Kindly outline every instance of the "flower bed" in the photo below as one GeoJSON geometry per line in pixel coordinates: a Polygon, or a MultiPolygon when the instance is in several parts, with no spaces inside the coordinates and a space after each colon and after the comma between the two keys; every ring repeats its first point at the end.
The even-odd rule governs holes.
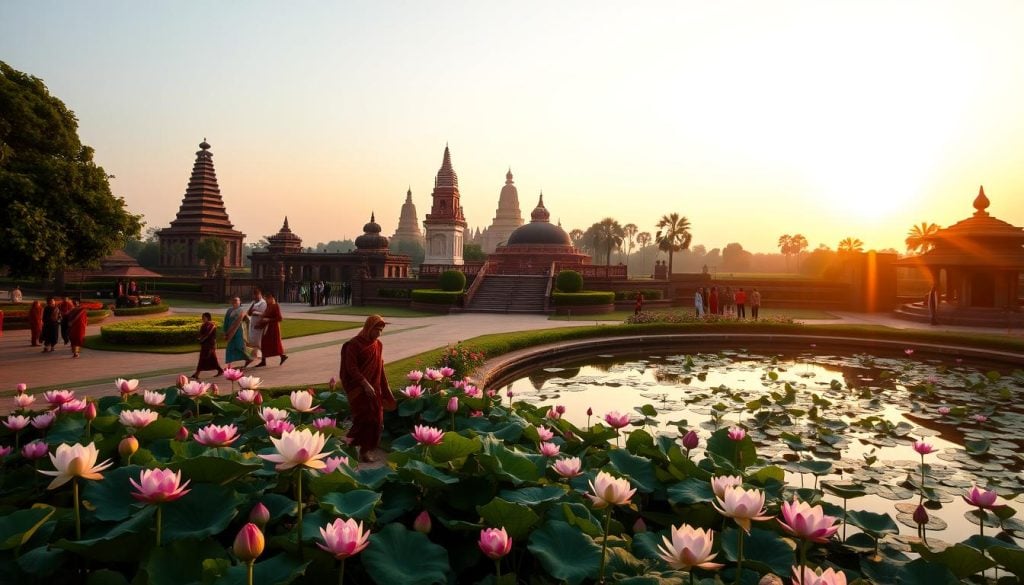
{"type": "Polygon", "coordinates": [[[181,316],[158,319],[135,320],[112,324],[101,327],[101,338],[106,342],[122,345],[182,345],[192,343],[197,343],[198,333],[202,320],[199,315],[193,316],[181,316]]]}

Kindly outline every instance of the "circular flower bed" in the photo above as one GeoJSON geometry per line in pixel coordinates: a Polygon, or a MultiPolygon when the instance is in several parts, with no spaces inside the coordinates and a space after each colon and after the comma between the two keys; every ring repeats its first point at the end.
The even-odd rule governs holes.
{"type": "Polygon", "coordinates": [[[104,341],[111,343],[125,345],[181,345],[197,342],[198,331],[202,321],[199,315],[193,316],[179,316],[156,319],[134,320],[117,323],[101,327],[101,336],[104,341]]]}

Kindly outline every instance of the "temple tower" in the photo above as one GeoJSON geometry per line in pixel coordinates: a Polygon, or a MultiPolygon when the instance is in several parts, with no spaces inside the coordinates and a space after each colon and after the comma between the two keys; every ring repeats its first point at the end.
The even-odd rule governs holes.
{"type": "Polygon", "coordinates": [[[436,175],[434,188],[432,194],[432,206],[423,223],[425,230],[425,253],[424,264],[463,265],[463,246],[464,232],[467,225],[460,202],[457,176],[452,167],[449,148],[446,146],[441,167],[436,175]]]}
{"type": "Polygon", "coordinates": [[[401,208],[399,223],[397,228],[391,239],[392,243],[409,242],[414,242],[421,245],[424,245],[424,237],[420,228],[416,208],[412,200],[411,187],[407,192],[407,196],[405,201],[401,208]]]}
{"type": "Polygon", "coordinates": [[[216,238],[223,240],[226,245],[226,253],[222,263],[226,269],[243,267],[242,244],[245,234],[235,229],[229,218],[219,189],[209,144],[204,139],[199,146],[187,189],[176,217],[168,227],[157,232],[160,248],[159,264],[163,272],[194,273],[206,272],[207,268],[198,255],[198,246],[203,239],[216,238]]]}
{"type": "Polygon", "coordinates": [[[513,180],[513,175],[510,168],[506,175],[506,181],[500,192],[498,208],[492,223],[483,233],[482,249],[487,254],[493,253],[499,245],[504,245],[513,231],[524,224],[519,207],[518,192],[513,180]]]}

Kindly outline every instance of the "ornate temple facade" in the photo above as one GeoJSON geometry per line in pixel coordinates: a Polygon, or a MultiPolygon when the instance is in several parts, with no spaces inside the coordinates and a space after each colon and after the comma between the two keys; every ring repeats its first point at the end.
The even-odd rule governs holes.
{"type": "Polygon", "coordinates": [[[412,200],[412,196],[411,187],[407,192],[406,199],[401,208],[400,217],[398,226],[391,239],[392,244],[406,242],[424,245],[424,235],[420,229],[418,217],[416,208],[412,200]]]}
{"type": "Polygon", "coordinates": [[[506,181],[500,192],[498,207],[491,225],[475,235],[474,240],[480,244],[483,251],[489,254],[494,253],[499,246],[506,244],[511,234],[524,223],[520,210],[517,189],[514,183],[511,168],[506,175],[506,181]]]}
{"type": "Polygon", "coordinates": [[[216,238],[224,241],[227,250],[222,265],[229,270],[243,267],[242,244],[245,234],[235,229],[229,218],[219,189],[209,144],[204,140],[200,144],[186,191],[177,215],[169,227],[157,232],[160,248],[159,265],[162,273],[197,274],[207,272],[208,268],[198,254],[198,248],[201,241],[208,238],[216,238]]]}
{"type": "Polygon", "coordinates": [[[460,195],[458,187],[458,178],[452,166],[449,148],[446,146],[441,167],[436,175],[432,197],[432,206],[423,223],[425,230],[425,265],[440,265],[459,266],[464,264],[463,255],[464,233],[467,225],[460,202],[460,195]]]}

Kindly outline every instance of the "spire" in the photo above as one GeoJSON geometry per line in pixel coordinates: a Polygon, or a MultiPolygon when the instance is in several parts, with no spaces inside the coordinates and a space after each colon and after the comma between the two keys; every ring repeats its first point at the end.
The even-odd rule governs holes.
{"type": "Polygon", "coordinates": [[[289,227],[288,217],[286,215],[284,219],[283,225],[280,231],[283,232],[289,232],[291,231],[289,227]]]}
{"type": "Polygon", "coordinates": [[[370,221],[371,223],[375,223],[375,212],[373,211],[371,211],[371,216],[370,221]]]}
{"type": "Polygon", "coordinates": [[[435,181],[435,187],[458,187],[458,179],[456,174],[453,169],[450,152],[448,145],[446,143],[441,167],[438,172],[435,181]]]}
{"type": "Polygon", "coordinates": [[[983,186],[979,187],[979,192],[973,203],[974,208],[976,209],[975,216],[987,216],[989,215],[986,210],[990,204],[989,200],[985,195],[983,186]]]}
{"type": "Polygon", "coordinates": [[[200,227],[232,230],[233,226],[228,216],[220,191],[209,145],[205,139],[199,145],[200,150],[196,152],[196,157],[186,191],[177,215],[170,225],[179,228],[187,227],[196,229],[200,227]]]}
{"type": "Polygon", "coordinates": [[[511,171],[511,170],[510,166],[506,175],[506,184],[511,184],[513,181],[513,175],[511,171]]]}
{"type": "Polygon", "coordinates": [[[537,207],[533,211],[531,215],[531,222],[544,222],[549,223],[549,219],[550,215],[543,202],[543,192],[541,191],[537,207]]]}
{"type": "Polygon", "coordinates": [[[412,198],[411,187],[410,185],[407,191],[407,195],[405,203],[410,204],[412,203],[412,198]]]}

